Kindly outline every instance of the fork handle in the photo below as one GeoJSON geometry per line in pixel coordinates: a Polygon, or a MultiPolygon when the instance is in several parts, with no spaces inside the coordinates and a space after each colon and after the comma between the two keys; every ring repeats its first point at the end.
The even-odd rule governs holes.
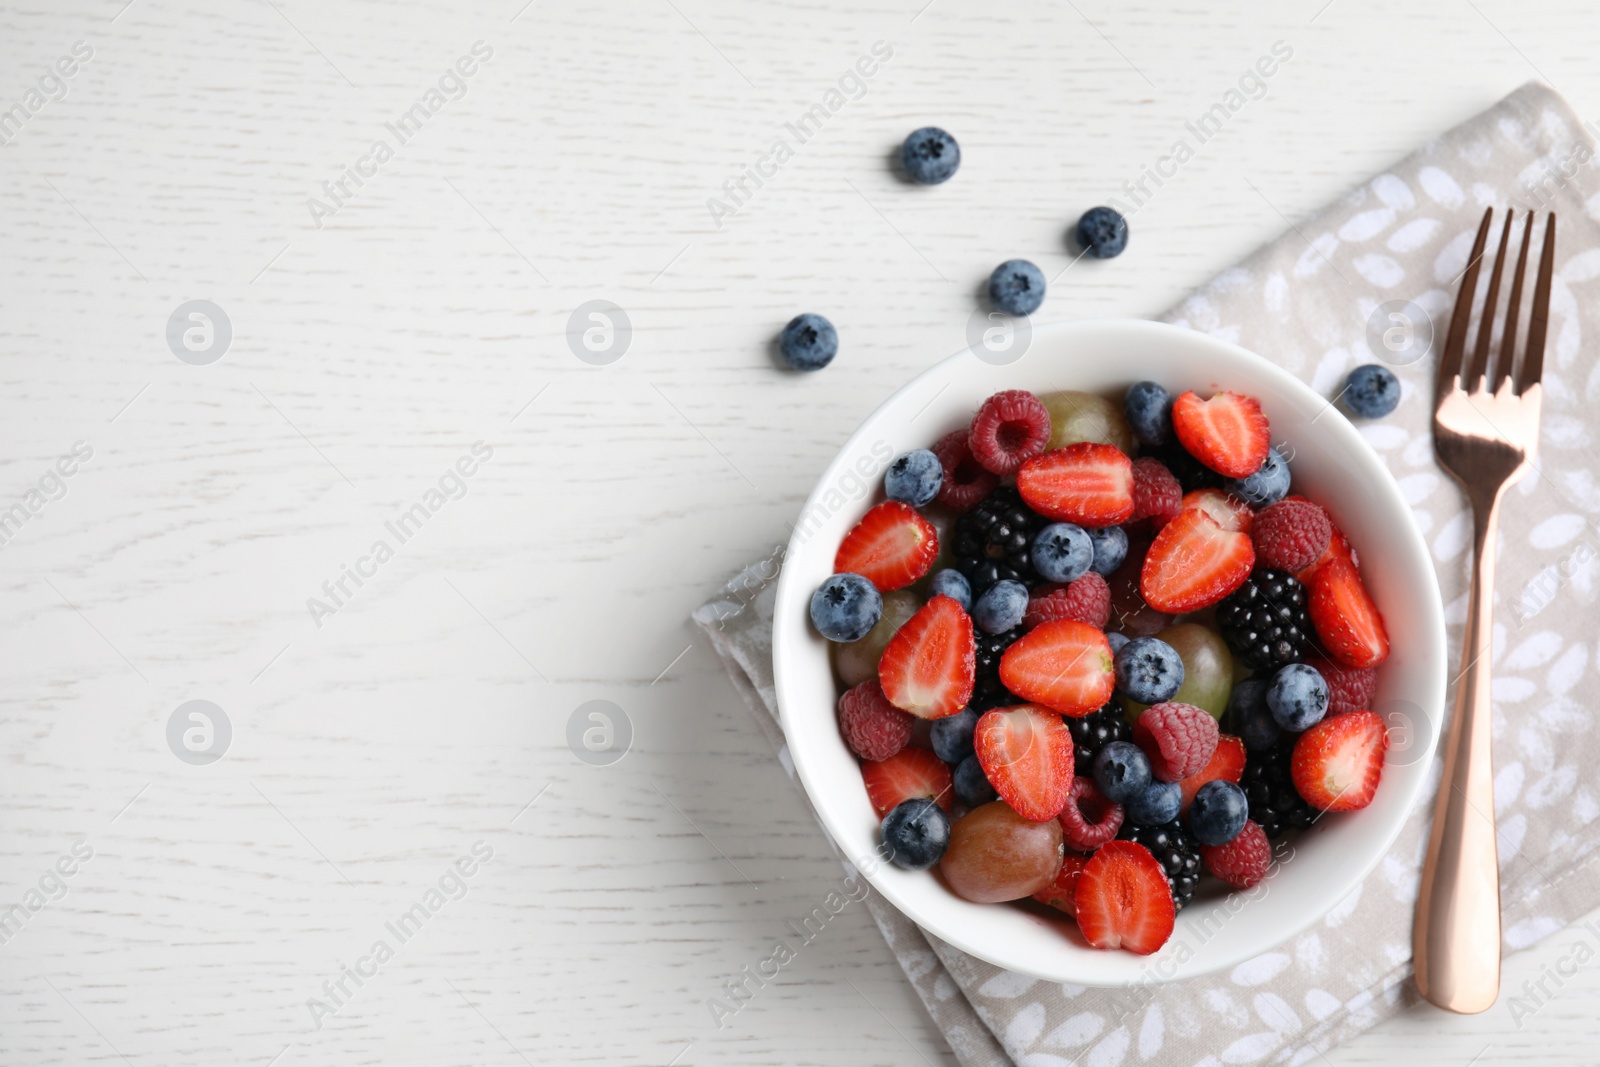
{"type": "Polygon", "coordinates": [[[1499,883],[1491,757],[1490,660],[1495,561],[1500,492],[1487,499],[1474,501],[1475,558],[1462,659],[1463,668],[1445,749],[1442,775],[1416,909],[1413,937],[1415,980],[1421,994],[1436,1006],[1460,1013],[1478,1013],[1491,1007],[1499,990],[1501,945],[1499,883]]]}

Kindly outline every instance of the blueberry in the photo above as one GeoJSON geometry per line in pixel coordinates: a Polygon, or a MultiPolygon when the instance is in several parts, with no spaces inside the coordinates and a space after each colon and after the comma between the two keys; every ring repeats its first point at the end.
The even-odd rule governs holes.
{"type": "Polygon", "coordinates": [[[896,866],[910,870],[927,870],[941,859],[949,843],[950,825],[948,818],[934,801],[924,798],[913,798],[902,802],[884,817],[881,826],[883,841],[893,850],[890,859],[896,866]]]}
{"type": "Polygon", "coordinates": [[[1182,788],[1180,784],[1152,780],[1142,792],[1126,803],[1126,817],[1133,825],[1158,826],[1177,819],[1180,811],[1182,799],[1182,788]]]}
{"type": "Polygon", "coordinates": [[[1171,437],[1171,409],[1173,398],[1165,388],[1153,381],[1140,381],[1129,387],[1124,396],[1124,413],[1134,437],[1142,444],[1153,446],[1164,444],[1171,437]]]}
{"type": "Polygon", "coordinates": [[[979,628],[988,634],[1001,634],[1021,624],[1028,605],[1029,596],[1027,588],[1020,582],[1009,579],[1002,579],[992,585],[974,601],[971,613],[974,621],[979,628]]]}
{"type": "Polygon", "coordinates": [[[1038,267],[1026,260],[1014,259],[1000,264],[991,274],[988,284],[989,297],[995,308],[1007,314],[1018,316],[1031,314],[1042,304],[1045,294],[1046,284],[1044,276],[1038,267]]]}
{"type": "Polygon", "coordinates": [[[1323,719],[1329,706],[1329,691],[1327,683],[1316,669],[1304,663],[1293,663],[1280,668],[1273,677],[1266,691],[1265,700],[1273,718],[1282,729],[1293,732],[1301,732],[1315,725],[1323,719]]]}
{"type": "Polygon", "coordinates": [[[1242,830],[1248,818],[1248,803],[1245,793],[1239,785],[1229,781],[1218,779],[1206,783],[1199,788],[1194,797],[1189,814],[1190,827],[1200,844],[1214,846],[1224,845],[1235,838],[1242,830]]]}
{"type": "Polygon", "coordinates": [[[943,480],[943,467],[937,456],[929,450],[919,449],[901,455],[890,466],[885,476],[885,490],[889,499],[901,501],[917,508],[923,507],[932,502],[940,490],[943,480]]]}
{"type": "Polygon", "coordinates": [[[1182,658],[1172,646],[1155,637],[1135,637],[1114,656],[1117,689],[1136,703],[1154,705],[1171,699],[1183,684],[1185,673],[1182,658]]]}
{"type": "Polygon", "coordinates": [[[1109,526],[1087,531],[1094,548],[1093,561],[1090,569],[1108,578],[1125,560],[1129,545],[1127,533],[1121,526],[1109,526]]]}
{"type": "Polygon", "coordinates": [[[1251,506],[1259,509],[1282,500],[1290,489],[1291,475],[1288,463],[1277,448],[1272,447],[1261,467],[1254,473],[1242,479],[1229,480],[1227,488],[1251,506]]]}
{"type": "Polygon", "coordinates": [[[1366,418],[1380,418],[1394,411],[1399,402],[1401,394],[1400,384],[1394,372],[1379,364],[1367,364],[1355,368],[1347,378],[1343,395],[1346,404],[1353,414],[1366,418]]]}
{"type": "Polygon", "coordinates": [[[882,596],[868,579],[854,573],[841,573],[829,576],[815,592],[811,600],[810,614],[813,625],[827,639],[837,642],[854,642],[865,636],[880,619],[882,611],[882,596]]]}
{"type": "Polygon", "coordinates": [[[957,798],[969,807],[975,807],[996,799],[997,793],[987,778],[976,756],[972,754],[955,767],[953,774],[953,785],[957,798]]]}
{"type": "Polygon", "coordinates": [[[809,312],[794,317],[784,328],[780,336],[780,348],[784,359],[792,368],[802,371],[815,371],[827,366],[835,357],[838,347],[838,337],[834,326],[824,317],[809,312]]]}
{"type": "Polygon", "coordinates": [[[1048,582],[1070,583],[1089,571],[1095,556],[1094,545],[1090,535],[1078,526],[1070,523],[1055,523],[1041,528],[1032,541],[1030,557],[1035,571],[1048,582]]]}
{"type": "Polygon", "coordinates": [[[1117,256],[1125,249],[1128,239],[1128,223],[1122,215],[1110,207],[1098,206],[1086,211],[1076,225],[1077,244],[1089,254],[1097,258],[1108,259],[1117,256]]]}
{"type": "Polygon", "coordinates": [[[1237,683],[1232,689],[1224,715],[1227,732],[1240,737],[1246,749],[1251,752],[1265,751],[1277,742],[1282,732],[1266,703],[1267,680],[1259,678],[1247,678],[1237,683]]]}
{"type": "Polygon", "coordinates": [[[1093,775],[1096,786],[1105,797],[1115,803],[1125,803],[1140,795],[1153,778],[1147,755],[1136,745],[1126,741],[1112,741],[1104,746],[1093,761],[1093,775]]]}
{"type": "Polygon", "coordinates": [[[941,183],[952,177],[960,165],[960,151],[958,143],[949,133],[937,127],[930,126],[914,130],[904,141],[901,153],[902,163],[909,177],[919,184],[932,185],[941,183]]]}
{"type": "Polygon", "coordinates": [[[936,572],[931,577],[929,587],[929,597],[941,595],[950,597],[958,602],[963,610],[971,611],[971,586],[966,576],[956,569],[946,568],[936,572]]]}
{"type": "Polygon", "coordinates": [[[1131,640],[1125,634],[1119,633],[1107,633],[1106,637],[1113,656],[1128,644],[1131,640]]]}
{"type": "Polygon", "coordinates": [[[980,713],[969,707],[951,716],[944,717],[933,722],[930,731],[930,740],[934,753],[947,764],[958,764],[974,753],[973,736],[980,713]]]}

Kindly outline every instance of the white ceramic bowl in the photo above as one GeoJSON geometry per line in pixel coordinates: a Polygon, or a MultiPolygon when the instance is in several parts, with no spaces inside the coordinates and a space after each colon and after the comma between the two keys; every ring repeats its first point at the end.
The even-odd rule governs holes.
{"type": "Polygon", "coordinates": [[[990,365],[967,350],[919,375],[880,406],[847,442],[811,494],[789,547],[777,592],[773,645],[777,694],[788,745],[804,786],[829,833],[880,893],[922,928],[952,945],[998,966],[1043,979],[1097,986],[1125,986],[1191,977],[1235,965],[1283,942],[1316,921],[1350,893],[1389,849],[1422,791],[1442,718],[1446,656],[1441,605],[1433,565],[1407,506],[1387,468],[1343,415],[1301,381],[1257,355],[1211,336],[1146,321],[1110,320],[1060,324],[1035,330],[1025,357],[1008,366],[990,365]],[[841,739],[834,713],[837,694],[826,642],[809,625],[810,594],[828,574],[842,537],[881,493],[881,474],[890,459],[967,424],[979,402],[998,389],[1081,390],[1118,398],[1126,386],[1143,378],[1158,381],[1171,391],[1231,389],[1257,397],[1269,419],[1275,444],[1289,448],[1296,489],[1328,507],[1359,553],[1363,576],[1386,620],[1393,653],[1380,669],[1375,709],[1390,720],[1392,750],[1375,801],[1362,811],[1325,817],[1293,843],[1293,850],[1263,883],[1247,893],[1226,894],[1215,881],[1179,914],[1174,937],[1157,953],[1147,957],[1089,949],[1069,918],[1027,905],[970,903],[954,895],[934,872],[908,872],[876,860],[879,822],[864,791],[857,761],[841,739]]]}

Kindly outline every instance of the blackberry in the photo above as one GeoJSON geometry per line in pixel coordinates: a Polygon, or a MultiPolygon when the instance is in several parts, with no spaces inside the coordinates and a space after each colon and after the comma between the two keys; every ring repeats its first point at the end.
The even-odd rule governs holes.
{"type": "Polygon", "coordinates": [[[1291,573],[1260,567],[1238,589],[1220,602],[1216,610],[1216,623],[1225,643],[1244,664],[1257,671],[1273,671],[1287,664],[1303,660],[1309,649],[1313,630],[1307,608],[1307,595],[1304,587],[1291,573]]]}
{"type": "Polygon", "coordinates": [[[1177,479],[1185,493],[1212,488],[1225,488],[1228,481],[1226,477],[1210,469],[1183,448],[1174,435],[1164,444],[1155,449],[1153,453],[1177,479]]]}
{"type": "Polygon", "coordinates": [[[1315,822],[1320,813],[1304,800],[1293,785],[1290,768],[1294,744],[1299,735],[1289,735],[1264,751],[1247,753],[1245,766],[1239,785],[1244,789],[1249,808],[1249,818],[1261,826],[1269,839],[1275,840],[1291,830],[1305,829],[1315,822]]]}
{"type": "Polygon", "coordinates": [[[1075,747],[1075,774],[1080,777],[1092,777],[1093,763],[1100,750],[1113,741],[1131,741],[1131,728],[1126,721],[1124,707],[1114,698],[1101,708],[1083,717],[1066,719],[1075,747]]]}
{"type": "Polygon", "coordinates": [[[1118,835],[1119,839],[1135,842],[1148,848],[1161,865],[1169,880],[1175,906],[1179,911],[1192,900],[1201,875],[1201,860],[1198,842],[1181,822],[1177,820],[1156,826],[1135,826],[1125,823],[1118,835]]]}
{"type": "Polygon", "coordinates": [[[996,582],[1003,579],[1017,580],[1030,588],[1040,582],[1031,565],[1030,545],[1034,535],[1048,522],[1025,505],[1014,486],[1002,485],[972,509],[956,518],[951,535],[951,546],[957,567],[968,579],[975,599],[996,582]]]}
{"type": "Polygon", "coordinates": [[[999,665],[1004,651],[1025,632],[1020,626],[998,634],[990,634],[975,629],[975,681],[973,693],[968,706],[980,713],[989,709],[1023,702],[1005,688],[999,677],[999,665]]]}

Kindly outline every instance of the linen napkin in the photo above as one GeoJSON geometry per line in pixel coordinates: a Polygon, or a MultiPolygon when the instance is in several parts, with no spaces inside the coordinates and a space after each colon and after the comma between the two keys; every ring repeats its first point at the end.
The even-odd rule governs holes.
{"type": "MultiPolygon", "coordinates": [[[[1431,390],[1456,287],[1485,206],[1556,211],[1559,221],[1538,467],[1515,488],[1503,513],[1493,650],[1495,773],[1506,952],[1526,948],[1600,904],[1595,858],[1600,838],[1600,790],[1582,772],[1600,764],[1600,731],[1596,731],[1596,600],[1600,593],[1600,483],[1591,455],[1600,441],[1600,366],[1592,356],[1600,324],[1600,177],[1590,163],[1597,126],[1583,123],[1553,90],[1532,83],[1440,137],[1215,278],[1161,318],[1227,339],[1274,360],[1332,399],[1351,367],[1387,361],[1401,378],[1404,396],[1396,413],[1361,429],[1395,476],[1434,555],[1450,631],[1451,678],[1457,673],[1471,558],[1471,522],[1458,487],[1435,463],[1430,434],[1431,390]],[[1437,326],[1437,344],[1427,349],[1429,321],[1437,326]]],[[[1048,983],[995,968],[927,935],[874,893],[866,904],[921,999],[963,1064],[1032,1067],[1304,1063],[1418,999],[1409,980],[1411,923],[1439,766],[1434,753],[1430,791],[1376,871],[1320,922],[1283,945],[1227,972],[1166,985],[1111,991],[1048,983]]],[[[792,775],[776,714],[770,643],[776,555],[745,570],[695,614],[792,775]]],[[[1532,1015],[1546,999],[1538,989],[1503,989],[1514,1016],[1532,1015]]]]}

